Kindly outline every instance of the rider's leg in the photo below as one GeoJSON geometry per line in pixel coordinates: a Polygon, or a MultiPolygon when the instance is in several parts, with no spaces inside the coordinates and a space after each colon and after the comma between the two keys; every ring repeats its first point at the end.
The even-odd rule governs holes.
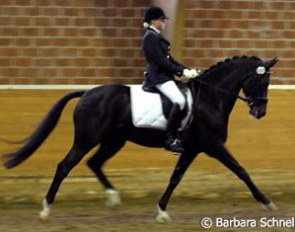
{"type": "Polygon", "coordinates": [[[184,149],[182,147],[177,135],[178,135],[178,128],[179,128],[181,123],[181,119],[180,115],[181,111],[179,106],[178,104],[174,104],[172,109],[169,115],[167,126],[167,131],[165,143],[165,147],[166,149],[178,154],[180,154],[182,153],[184,149]]]}
{"type": "Polygon", "coordinates": [[[156,87],[166,96],[170,99],[173,104],[173,106],[170,112],[167,125],[167,136],[165,142],[165,148],[175,153],[179,153],[179,154],[183,152],[183,149],[179,141],[177,141],[177,131],[180,126],[181,122],[181,110],[183,110],[185,106],[185,99],[184,97],[176,85],[174,81],[169,81],[162,84],[157,85],[156,87]]]}

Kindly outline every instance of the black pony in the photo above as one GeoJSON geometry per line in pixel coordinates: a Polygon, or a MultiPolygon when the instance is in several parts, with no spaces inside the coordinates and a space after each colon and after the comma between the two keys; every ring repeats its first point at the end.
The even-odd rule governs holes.
{"type": "MultiPolygon", "coordinates": [[[[267,209],[276,209],[275,205],[255,186],[245,169],[237,162],[225,146],[227,135],[229,116],[238,98],[246,101],[250,109],[250,114],[258,119],[266,115],[268,86],[270,82],[270,69],[279,60],[275,58],[265,62],[256,57],[248,57],[244,56],[227,59],[208,69],[199,77],[190,81],[189,86],[192,91],[194,99],[193,112],[193,119],[190,125],[183,134],[185,152],[179,158],[169,184],[158,204],[158,212],[157,221],[164,222],[170,220],[166,208],[171,195],[189,166],[199,153],[203,152],[218,160],[245,182],[257,201],[261,202],[267,209]],[[241,98],[238,94],[242,88],[245,96],[241,98]]],[[[161,130],[136,128],[132,125],[130,99],[130,90],[128,86],[112,84],[94,88],[87,91],[78,91],[67,94],[57,102],[37,129],[26,141],[21,149],[6,156],[5,168],[12,168],[18,165],[30,157],[45,140],[56,125],[66,104],[72,99],[82,97],[75,108],[74,115],[75,132],[73,146],[65,158],[58,165],[55,176],[43,203],[43,210],[40,214],[41,218],[47,218],[51,211],[51,206],[61,183],[71,171],[91,149],[100,144],[98,151],[88,160],[88,166],[96,175],[106,189],[112,204],[120,204],[120,196],[104,174],[102,170],[103,164],[117,153],[124,145],[127,140],[149,147],[164,147],[165,132],[161,130]]]]}

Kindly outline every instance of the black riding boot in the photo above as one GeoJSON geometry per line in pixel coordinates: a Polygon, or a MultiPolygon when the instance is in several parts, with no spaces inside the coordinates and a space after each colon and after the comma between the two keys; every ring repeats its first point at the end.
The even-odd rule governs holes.
{"type": "Polygon", "coordinates": [[[178,104],[174,104],[172,108],[168,119],[167,128],[167,133],[165,143],[165,149],[169,150],[176,154],[180,154],[185,150],[181,147],[181,143],[180,141],[177,137],[177,131],[180,126],[181,122],[181,112],[180,108],[178,104]]]}

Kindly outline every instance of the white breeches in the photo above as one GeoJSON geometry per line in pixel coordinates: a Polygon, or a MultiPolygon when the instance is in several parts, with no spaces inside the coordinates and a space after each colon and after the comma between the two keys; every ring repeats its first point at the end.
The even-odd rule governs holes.
{"type": "Polygon", "coordinates": [[[156,85],[156,88],[161,92],[174,104],[178,104],[182,111],[185,106],[185,99],[181,92],[174,81],[170,80],[172,81],[164,82],[166,83],[156,85]]]}

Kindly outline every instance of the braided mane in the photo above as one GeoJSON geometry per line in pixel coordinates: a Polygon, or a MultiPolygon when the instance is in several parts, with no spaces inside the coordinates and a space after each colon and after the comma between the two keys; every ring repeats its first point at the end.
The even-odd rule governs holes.
{"type": "Polygon", "coordinates": [[[210,72],[218,68],[223,65],[231,62],[237,60],[241,59],[246,60],[252,60],[261,61],[261,59],[255,56],[249,56],[251,57],[247,56],[243,55],[244,56],[234,56],[230,58],[227,58],[223,61],[221,61],[211,66],[203,72],[201,76],[200,76],[201,78],[210,72]]]}

